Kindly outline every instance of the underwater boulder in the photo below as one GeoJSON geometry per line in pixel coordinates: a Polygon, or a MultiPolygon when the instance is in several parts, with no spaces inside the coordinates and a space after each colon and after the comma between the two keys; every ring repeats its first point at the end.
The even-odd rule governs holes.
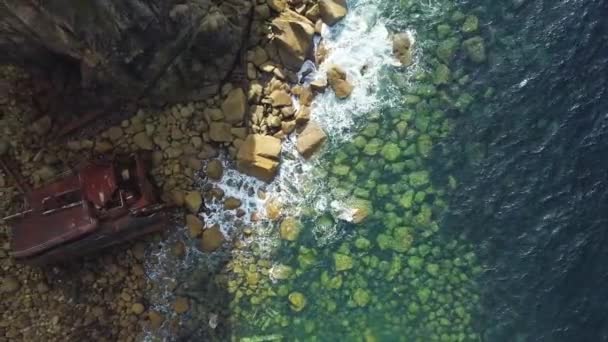
{"type": "Polygon", "coordinates": [[[294,241],[298,238],[301,231],[301,224],[296,218],[292,217],[287,217],[281,222],[279,230],[281,239],[289,241],[294,241]]]}
{"type": "Polygon", "coordinates": [[[306,305],[306,299],[304,295],[302,293],[298,292],[292,292],[288,297],[291,309],[297,312],[301,311],[306,305]]]}
{"type": "Polygon", "coordinates": [[[478,36],[465,40],[462,45],[465,52],[468,58],[472,61],[476,63],[482,63],[486,61],[486,57],[485,44],[483,38],[478,36]]]}

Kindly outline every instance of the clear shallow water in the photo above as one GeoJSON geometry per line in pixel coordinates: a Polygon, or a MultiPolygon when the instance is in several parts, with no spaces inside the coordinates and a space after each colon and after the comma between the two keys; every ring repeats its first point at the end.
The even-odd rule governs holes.
{"type": "MultiPolygon", "coordinates": [[[[604,2],[541,2],[490,4],[472,1],[461,5],[438,1],[384,1],[363,0],[350,2],[351,14],[340,26],[324,33],[335,49],[329,59],[346,66],[357,87],[352,99],[342,102],[327,94],[316,99],[313,116],[328,132],[330,140],[318,158],[306,163],[294,153],[291,141],[285,143],[281,175],[269,186],[230,172],[219,185],[228,195],[242,198],[249,213],[241,219],[221,212],[221,202],[208,201],[207,223],[218,223],[236,245],[210,257],[191,248],[185,262],[156,267],[157,280],[168,274],[179,279],[177,293],[190,298],[193,308],[186,318],[187,332],[176,337],[167,332],[167,339],[246,340],[361,341],[597,341],[606,339],[604,316],[606,295],[599,291],[606,276],[604,243],[607,210],[605,178],[606,133],[605,86],[606,31],[598,15],[606,8],[604,2]],[[416,36],[415,65],[407,69],[393,66],[387,32],[409,30],[416,36]],[[477,35],[483,36],[488,60],[479,64],[468,61],[461,42],[477,35]],[[362,204],[371,208],[369,217],[361,224],[346,223],[348,209],[362,204]],[[297,222],[302,231],[293,243],[278,238],[283,221],[297,222]],[[479,17],[480,32],[462,33],[463,19],[456,11],[479,17]],[[453,57],[445,59],[445,43],[457,40],[453,57]],[[247,219],[253,211],[263,218],[257,223],[247,219]],[[449,78],[438,72],[443,64],[449,68],[449,78]],[[277,220],[268,219],[278,207],[281,215],[277,220]]],[[[171,309],[159,305],[168,315],[171,309]]]]}

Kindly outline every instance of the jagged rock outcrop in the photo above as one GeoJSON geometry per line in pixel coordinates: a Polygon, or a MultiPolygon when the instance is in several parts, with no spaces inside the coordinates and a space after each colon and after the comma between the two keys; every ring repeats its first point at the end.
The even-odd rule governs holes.
{"type": "Polygon", "coordinates": [[[78,73],[81,87],[107,96],[136,98],[145,94],[160,100],[200,99],[216,93],[217,85],[228,76],[238,63],[241,49],[247,37],[253,5],[253,0],[227,0],[223,1],[197,0],[178,1],[144,0],[73,1],[69,0],[43,2],[35,1],[7,0],[0,3],[0,63],[16,63],[40,69],[59,77],[60,73],[54,74],[58,66],[71,68],[71,72],[78,73]]]}

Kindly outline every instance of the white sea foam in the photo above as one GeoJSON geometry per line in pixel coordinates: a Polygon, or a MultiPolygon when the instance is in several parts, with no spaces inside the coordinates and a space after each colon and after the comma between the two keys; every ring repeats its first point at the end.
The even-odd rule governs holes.
{"type": "MultiPolygon", "coordinates": [[[[325,26],[322,31],[323,41],[329,52],[325,62],[319,66],[314,77],[322,77],[331,63],[338,65],[347,72],[348,79],[355,87],[349,99],[339,100],[330,90],[316,97],[312,105],[312,119],[320,124],[328,136],[328,141],[322,150],[309,160],[303,159],[295,149],[296,139],[293,135],[283,141],[280,171],[272,183],[266,184],[252,177],[242,174],[235,170],[230,158],[221,158],[225,171],[221,181],[211,183],[224,191],[225,197],[230,196],[240,199],[246,214],[238,218],[235,213],[226,213],[221,201],[206,203],[207,212],[201,215],[207,226],[218,224],[229,239],[234,238],[243,227],[250,227],[256,231],[252,240],[244,240],[256,244],[261,251],[270,254],[279,244],[276,224],[264,219],[266,204],[270,201],[281,203],[283,215],[316,217],[325,213],[348,212],[348,208],[336,208],[338,201],[325,181],[326,177],[318,174],[325,166],[320,162],[326,151],[349,139],[355,130],[358,122],[371,113],[379,111],[381,107],[390,105],[391,95],[379,96],[386,83],[382,76],[384,68],[391,67],[395,63],[390,35],[376,5],[370,1],[349,1],[349,13],[340,23],[330,28],[325,26]],[[261,220],[255,222],[251,220],[251,213],[256,213],[261,220]],[[263,191],[267,196],[261,198],[258,194],[263,191]]],[[[209,256],[190,247],[185,263],[162,270],[162,261],[147,265],[153,268],[152,278],[160,280],[188,267],[186,266],[209,256]]],[[[337,240],[342,235],[339,222],[333,224],[321,225],[315,224],[312,230],[318,244],[323,245],[337,240]]],[[[164,247],[162,253],[168,253],[169,247],[164,247]]]]}

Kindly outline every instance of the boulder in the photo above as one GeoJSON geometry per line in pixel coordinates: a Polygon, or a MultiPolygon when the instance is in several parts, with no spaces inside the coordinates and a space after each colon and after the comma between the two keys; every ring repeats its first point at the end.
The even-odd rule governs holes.
{"type": "Polygon", "coordinates": [[[305,17],[291,10],[284,10],[278,17],[273,20],[271,24],[274,34],[273,44],[276,48],[280,59],[284,66],[293,70],[298,70],[303,63],[312,51],[313,43],[312,39],[315,31],[313,23],[305,17]]]}
{"type": "Polygon", "coordinates": [[[225,240],[224,236],[219,228],[220,227],[216,225],[212,227],[203,231],[201,242],[201,250],[205,252],[210,253],[216,250],[221,247],[225,240]]]}
{"type": "Polygon", "coordinates": [[[274,137],[257,134],[250,134],[241,145],[237,154],[237,168],[242,172],[255,177],[264,181],[270,182],[274,177],[278,171],[281,148],[281,141],[274,137]]]}
{"type": "Polygon", "coordinates": [[[476,63],[482,63],[486,61],[486,57],[485,44],[483,38],[478,36],[465,40],[462,45],[465,52],[468,58],[472,61],[476,63]]]}
{"type": "Polygon", "coordinates": [[[224,115],[224,120],[229,123],[238,123],[243,121],[244,119],[247,103],[247,98],[244,92],[241,88],[235,88],[230,91],[221,106],[222,111],[224,115]]]}
{"type": "Polygon", "coordinates": [[[296,148],[299,153],[305,158],[310,158],[314,152],[318,150],[327,138],[327,136],[320,126],[314,122],[309,122],[298,136],[297,141],[296,148]]]}
{"type": "Polygon", "coordinates": [[[272,92],[269,96],[271,100],[274,107],[278,107],[291,106],[292,104],[292,100],[290,95],[284,90],[280,89],[272,92]]]}
{"type": "Polygon", "coordinates": [[[213,159],[208,162],[206,172],[208,178],[215,181],[219,181],[222,177],[223,173],[223,166],[221,162],[217,159],[213,159]]]}
{"type": "Polygon", "coordinates": [[[321,19],[326,25],[332,26],[340,20],[346,15],[348,11],[347,7],[346,0],[319,0],[319,11],[321,19]]]}
{"type": "Polygon", "coordinates": [[[411,34],[407,32],[404,32],[393,35],[393,53],[395,56],[403,66],[410,66],[413,62],[413,58],[412,54],[414,42],[414,40],[411,34]]]}
{"type": "Polygon", "coordinates": [[[189,211],[194,214],[198,213],[202,204],[202,197],[200,193],[196,191],[192,191],[187,193],[184,198],[184,204],[189,211]]]}
{"type": "Polygon", "coordinates": [[[334,65],[328,69],[327,74],[327,79],[329,84],[334,91],[336,96],[341,99],[346,98],[351,94],[354,88],[346,79],[346,72],[338,66],[334,65]]]}
{"type": "Polygon", "coordinates": [[[296,218],[292,217],[287,217],[281,222],[280,226],[279,231],[281,239],[289,241],[296,241],[301,231],[301,224],[296,218]]]}
{"type": "Polygon", "coordinates": [[[183,297],[177,297],[173,305],[174,310],[177,314],[181,314],[187,312],[189,309],[189,301],[187,298],[183,297]]]}
{"type": "Polygon", "coordinates": [[[231,125],[227,123],[221,122],[211,122],[209,130],[209,136],[212,141],[219,142],[230,142],[233,140],[231,130],[231,125]]]}
{"type": "Polygon", "coordinates": [[[300,125],[304,125],[310,121],[311,111],[310,107],[306,106],[301,106],[297,112],[296,115],[296,124],[300,125]]]}
{"type": "Polygon", "coordinates": [[[148,135],[144,132],[140,132],[133,136],[133,142],[139,149],[144,150],[153,150],[154,146],[153,142],[148,135]]]}
{"type": "Polygon", "coordinates": [[[291,309],[297,312],[301,311],[306,305],[306,299],[304,295],[302,293],[298,292],[293,292],[288,295],[288,299],[290,304],[291,309]]]}
{"type": "Polygon", "coordinates": [[[229,197],[224,200],[224,209],[227,210],[232,210],[236,209],[240,207],[242,203],[240,199],[233,197],[229,197]]]}
{"type": "Polygon", "coordinates": [[[191,214],[187,214],[189,215],[186,215],[186,224],[188,229],[189,235],[191,238],[195,238],[201,235],[203,230],[204,226],[203,222],[196,216],[191,214]]]}

